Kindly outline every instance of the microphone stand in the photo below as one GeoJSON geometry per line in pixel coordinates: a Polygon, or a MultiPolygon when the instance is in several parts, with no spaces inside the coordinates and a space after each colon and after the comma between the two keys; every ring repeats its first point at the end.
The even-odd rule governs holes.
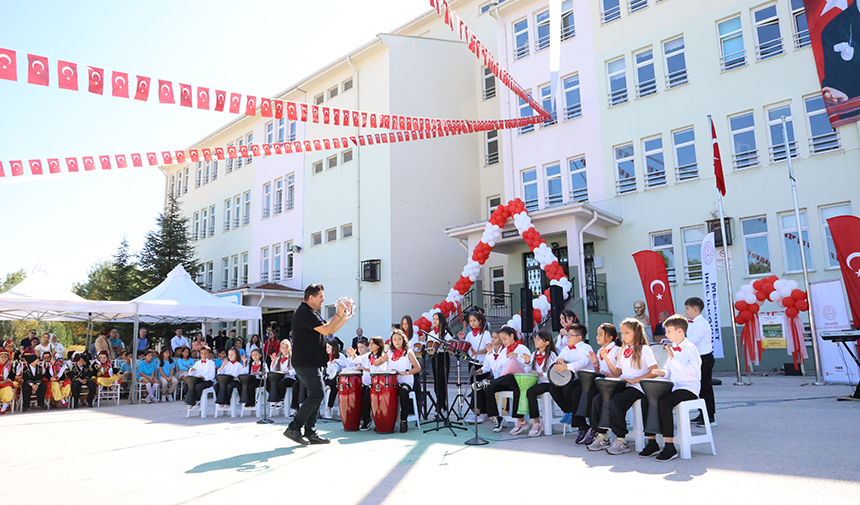
{"type": "MultiPolygon", "coordinates": [[[[449,429],[456,438],[455,429],[467,431],[469,429],[464,427],[460,421],[451,421],[450,417],[452,413],[453,407],[457,400],[456,396],[454,402],[448,410],[446,417],[437,418],[435,421],[437,427],[424,430],[424,433],[438,431],[444,429],[449,429]]],[[[447,354],[450,350],[456,354],[456,350],[451,347],[447,342],[443,340],[436,352],[438,357],[435,359],[449,359],[447,354]]],[[[460,383],[459,370],[458,365],[458,384],[460,383]]],[[[442,379],[446,381],[445,386],[447,389],[447,377],[442,379]]],[[[434,376],[434,380],[440,380],[440,378],[434,376]]],[[[459,413],[456,418],[460,418],[459,413]]],[[[457,395],[462,397],[462,394],[457,395]]]]}
{"type": "MultiPolygon", "coordinates": [[[[260,413],[259,415],[260,419],[255,424],[274,424],[274,420],[267,418],[268,402],[268,396],[266,388],[267,373],[263,373],[264,369],[265,359],[261,358],[261,370],[260,385],[263,389],[263,394],[259,395],[260,396],[255,403],[259,403],[259,400],[262,400],[262,406],[257,405],[256,411],[260,413]]],[[[257,394],[255,390],[254,394],[257,394]]]]}
{"type": "MultiPolygon", "coordinates": [[[[465,445],[474,446],[486,445],[490,442],[478,436],[478,428],[479,424],[477,421],[477,397],[478,391],[473,390],[473,394],[472,409],[475,420],[474,429],[475,437],[471,439],[467,439],[464,443],[465,445]]],[[[470,377],[477,369],[477,368],[470,372],[470,377]]]]}

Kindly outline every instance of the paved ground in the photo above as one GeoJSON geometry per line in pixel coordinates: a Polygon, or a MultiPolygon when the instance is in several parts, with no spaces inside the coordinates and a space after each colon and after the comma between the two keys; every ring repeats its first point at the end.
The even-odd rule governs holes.
{"type": "Polygon", "coordinates": [[[0,416],[0,466],[8,478],[0,490],[0,504],[39,503],[46,490],[62,503],[154,504],[284,502],[302,499],[319,503],[434,503],[455,497],[456,503],[512,503],[515,498],[559,503],[594,498],[604,502],[665,501],[671,496],[689,496],[688,503],[766,502],[783,503],[817,500],[833,503],[856,503],[860,492],[860,422],[860,403],[834,401],[835,396],[851,393],[847,386],[802,387],[800,378],[777,377],[755,378],[752,387],[734,387],[730,377],[723,377],[724,386],[716,387],[719,425],[715,430],[718,456],[710,455],[708,445],[693,446],[693,459],[659,463],[630,454],[619,456],[590,452],[560,434],[532,439],[492,433],[488,422],[480,427],[480,434],[492,442],[486,447],[465,447],[466,433],[455,438],[447,432],[424,434],[412,428],[407,434],[345,433],[339,422],[322,423],[319,430],[334,440],[329,446],[299,447],[283,437],[284,417],[272,426],[256,425],[253,418],[185,419],[185,404],[129,405],[101,409],[57,410],[0,416]]]}

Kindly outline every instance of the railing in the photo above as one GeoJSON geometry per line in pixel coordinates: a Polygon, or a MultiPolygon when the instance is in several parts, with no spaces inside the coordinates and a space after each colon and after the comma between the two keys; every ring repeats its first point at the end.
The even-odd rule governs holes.
{"type": "Polygon", "coordinates": [[[532,212],[538,210],[539,206],[538,201],[538,199],[534,199],[530,200],[526,200],[525,203],[525,207],[528,211],[532,212]]]}
{"type": "Polygon", "coordinates": [[[215,181],[217,178],[218,173],[217,169],[217,165],[212,172],[211,177],[211,181],[215,181]]]}
{"type": "Polygon", "coordinates": [[[266,207],[262,209],[262,218],[268,218],[270,215],[270,208],[266,207]]]}
{"type": "Polygon", "coordinates": [[[238,282],[236,278],[232,278],[230,282],[230,287],[233,288],[237,287],[238,282]]]}
{"type": "MultiPolygon", "coordinates": [[[[786,149],[785,144],[781,143],[781,144],[774,146],[769,147],[769,154],[771,162],[778,162],[786,160],[786,149]]],[[[797,145],[797,141],[788,142],[792,159],[798,157],[797,145]]]]}
{"type": "Polygon", "coordinates": [[[234,218],[233,225],[234,228],[238,228],[240,225],[240,219],[238,216],[234,218]]]}
{"type": "Polygon", "coordinates": [[[496,89],[495,85],[488,87],[483,90],[483,100],[487,100],[495,97],[496,95],[496,89]]]}
{"type": "Polygon", "coordinates": [[[499,162],[499,154],[497,150],[496,152],[488,153],[485,156],[485,165],[491,165],[495,164],[499,162]]]}
{"type": "Polygon", "coordinates": [[[512,297],[511,293],[501,292],[503,293],[496,293],[492,291],[483,291],[483,304],[486,317],[505,317],[509,318],[513,316],[512,303],[512,297]]]}
{"type": "Polygon", "coordinates": [[[601,24],[605,24],[621,18],[621,8],[619,2],[619,5],[612,7],[601,12],[601,24]]]}
{"type": "Polygon", "coordinates": [[[836,150],[842,148],[838,131],[833,131],[833,132],[812,137],[809,140],[809,146],[811,154],[817,154],[836,150]]]}
{"type": "Polygon", "coordinates": [[[648,6],[648,0],[628,0],[628,13],[632,13],[643,9],[648,6]]]}
{"type": "Polygon", "coordinates": [[[697,164],[693,164],[685,165],[677,167],[676,171],[679,181],[685,181],[694,179],[698,177],[698,171],[697,164]]]}
{"type": "Polygon", "coordinates": [[[206,290],[211,292],[212,290],[212,284],[213,283],[209,282],[205,284],[204,287],[206,290]]]}
{"type": "Polygon", "coordinates": [[[686,281],[691,282],[696,282],[702,280],[702,264],[694,264],[692,265],[685,265],[685,277],[686,281]]]}
{"type": "Polygon", "coordinates": [[[190,235],[191,242],[192,241],[197,241],[198,239],[198,232],[192,232],[190,235]]]}
{"type": "Polygon", "coordinates": [[[641,98],[657,93],[656,77],[655,79],[650,79],[642,82],[637,85],[637,98],[641,98]]]}
{"type": "Polygon", "coordinates": [[[608,94],[609,106],[613,106],[621,104],[627,102],[628,98],[627,90],[625,86],[625,88],[617,90],[608,94]]]}
{"type": "Polygon", "coordinates": [[[735,169],[743,169],[753,167],[759,164],[758,154],[757,150],[749,151],[735,154],[734,153],[732,157],[733,161],[733,165],[735,169]]]}
{"type": "Polygon", "coordinates": [[[197,178],[195,182],[195,188],[200,188],[201,186],[201,179],[199,178],[197,178]]]}
{"type": "Polygon", "coordinates": [[[282,205],[281,203],[277,203],[274,205],[274,209],[273,214],[280,214],[282,211],[282,205]]]}
{"type": "Polygon", "coordinates": [[[525,134],[530,133],[535,130],[534,129],[534,124],[530,124],[519,128],[519,134],[521,135],[525,134]]]}
{"type": "Polygon", "coordinates": [[[244,285],[248,284],[248,278],[247,276],[243,276],[241,279],[241,283],[244,285]]]}
{"type": "Polygon", "coordinates": [[[794,41],[795,49],[801,49],[810,45],[811,41],[809,31],[808,29],[799,32],[794,34],[794,41]]]}
{"type": "Polygon", "coordinates": [[[570,191],[570,200],[577,202],[588,202],[588,192],[587,188],[582,188],[580,189],[570,191]]]}
{"type": "Polygon", "coordinates": [[[758,61],[766,60],[772,57],[778,56],[784,53],[782,38],[779,38],[764,42],[756,46],[756,56],[758,61]]]}
{"type": "Polygon", "coordinates": [[[226,280],[222,280],[222,289],[227,289],[228,287],[228,281],[226,280]]]}
{"type": "Polygon", "coordinates": [[[215,235],[215,226],[214,224],[210,226],[209,231],[209,235],[210,237],[215,235]]]}
{"type": "Polygon", "coordinates": [[[547,48],[550,44],[550,38],[549,34],[545,35],[546,36],[541,37],[536,40],[536,52],[547,48]]]}
{"type": "Polygon", "coordinates": [[[575,32],[575,27],[572,23],[571,25],[562,28],[561,37],[561,42],[569,39],[575,37],[576,33],[575,32]]]}
{"type": "Polygon", "coordinates": [[[593,281],[588,283],[586,291],[587,305],[587,310],[590,312],[608,312],[608,300],[606,282],[593,281]]]}
{"type": "Polygon", "coordinates": [[[617,192],[620,194],[624,194],[634,192],[636,191],[636,180],[635,176],[625,177],[616,181],[617,192]]]}
{"type": "Polygon", "coordinates": [[[203,184],[208,184],[209,180],[209,176],[204,176],[203,180],[203,184]]]}
{"type": "Polygon", "coordinates": [[[183,188],[183,194],[187,194],[188,190],[188,185],[186,184],[183,188]]]}
{"type": "Polygon", "coordinates": [[[575,103],[564,108],[564,119],[567,120],[576,118],[581,117],[582,113],[582,108],[581,103],[575,103]]]}
{"type": "Polygon", "coordinates": [[[529,55],[529,48],[528,44],[524,45],[514,49],[514,56],[515,60],[517,60],[525,57],[529,55]]]}
{"type": "Polygon", "coordinates": [[[241,224],[245,225],[249,224],[250,220],[250,216],[247,212],[243,217],[243,223],[241,224]]]}
{"type": "Polygon", "coordinates": [[[556,195],[550,195],[545,198],[545,206],[550,207],[559,205],[564,204],[562,194],[556,195]]]}
{"type": "Polygon", "coordinates": [[[200,233],[200,239],[205,239],[207,236],[207,229],[205,225],[204,225],[201,230],[200,233]]]}
{"type": "Polygon", "coordinates": [[[652,188],[666,185],[667,180],[666,177],[666,173],[665,169],[660,171],[655,171],[646,173],[645,181],[646,185],[646,188],[652,188]]]}
{"type": "Polygon", "coordinates": [[[553,110],[550,114],[550,118],[547,119],[543,122],[541,124],[542,127],[546,127],[554,125],[557,123],[557,112],[553,110]]]}
{"type": "Polygon", "coordinates": [[[277,270],[273,272],[273,280],[274,282],[278,282],[281,280],[280,275],[281,275],[279,270],[277,270]]]}
{"type": "Polygon", "coordinates": [[[686,68],[666,74],[666,88],[673,88],[688,83],[688,76],[687,69],[686,68]]]}
{"type": "Polygon", "coordinates": [[[292,279],[293,277],[294,268],[292,267],[287,267],[285,268],[284,277],[286,279],[292,279]]]}
{"type": "Polygon", "coordinates": [[[724,72],[736,69],[746,65],[745,50],[741,50],[736,52],[720,57],[721,71],[724,72]]]}
{"type": "Polygon", "coordinates": [[[229,219],[226,219],[224,223],[224,230],[225,232],[230,231],[231,227],[231,224],[229,219]]]}
{"type": "Polygon", "coordinates": [[[261,277],[260,277],[262,282],[266,282],[269,280],[269,276],[268,272],[263,272],[262,274],[261,272],[261,277]]]}

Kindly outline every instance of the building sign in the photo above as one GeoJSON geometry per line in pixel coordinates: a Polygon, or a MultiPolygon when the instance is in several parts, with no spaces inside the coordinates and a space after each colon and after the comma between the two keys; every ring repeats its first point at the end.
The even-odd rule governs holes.
{"type": "Polygon", "coordinates": [[[515,229],[513,230],[503,231],[502,234],[502,239],[505,239],[519,236],[519,232],[515,229]]]}
{"type": "Polygon", "coordinates": [[[237,305],[241,305],[241,293],[230,293],[229,294],[217,295],[216,296],[221,299],[230,303],[236,304],[237,305]]]}
{"type": "Polygon", "coordinates": [[[786,349],[785,326],[785,318],[783,312],[771,312],[763,313],[759,312],[761,329],[761,343],[763,349],[786,349]]]}

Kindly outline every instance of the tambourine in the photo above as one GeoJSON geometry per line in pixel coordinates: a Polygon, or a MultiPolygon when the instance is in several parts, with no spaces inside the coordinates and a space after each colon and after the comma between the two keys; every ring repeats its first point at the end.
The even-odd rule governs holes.
{"type": "Polygon", "coordinates": [[[353,299],[344,296],[337,300],[336,305],[343,303],[345,307],[345,312],[344,314],[346,320],[352,318],[357,310],[357,307],[353,299]]]}

